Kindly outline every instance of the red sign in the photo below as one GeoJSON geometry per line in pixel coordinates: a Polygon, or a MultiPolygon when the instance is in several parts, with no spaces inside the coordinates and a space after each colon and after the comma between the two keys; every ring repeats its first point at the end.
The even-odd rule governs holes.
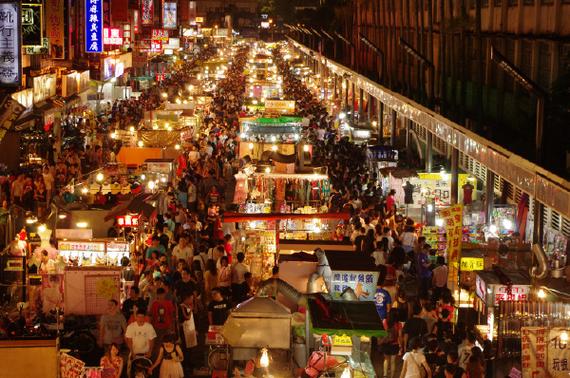
{"type": "Polygon", "coordinates": [[[117,222],[120,227],[138,227],[139,223],[139,219],[140,215],[134,215],[128,214],[124,216],[117,216],[117,222]]]}
{"type": "Polygon", "coordinates": [[[107,45],[122,45],[123,43],[123,39],[120,34],[120,29],[116,28],[104,28],[104,44],[107,45]]]}
{"type": "Polygon", "coordinates": [[[151,44],[150,51],[153,52],[161,52],[162,50],[162,42],[153,40],[152,42],[151,40],[151,44]]]}

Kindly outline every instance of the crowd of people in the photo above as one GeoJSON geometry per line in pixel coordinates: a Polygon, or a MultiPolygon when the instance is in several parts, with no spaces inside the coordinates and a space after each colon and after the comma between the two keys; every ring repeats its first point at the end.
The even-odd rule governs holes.
{"type": "MultiPolygon", "coordinates": [[[[153,229],[146,230],[148,237],[143,253],[123,262],[123,279],[134,283],[122,305],[112,299],[99,324],[99,344],[106,349],[101,364],[108,377],[120,378],[123,370],[131,371],[140,367],[132,362],[146,360],[145,370],[161,378],[190,377],[193,369],[205,366],[204,343],[208,327],[223,325],[232,307],[256,294],[256,284],[233,237],[222,230],[221,213],[232,206],[235,183],[234,175],[244,163],[237,155],[239,118],[245,115],[244,101],[246,77],[244,73],[249,51],[245,46],[236,51],[223,79],[216,83],[213,102],[203,116],[203,133],[186,145],[177,160],[176,177],[164,192],[153,229]]],[[[332,185],[328,211],[346,211],[352,214],[343,237],[353,243],[355,252],[370,257],[380,273],[375,299],[378,314],[388,334],[374,345],[378,376],[394,378],[439,377],[480,378],[492,369],[490,344],[483,349],[477,345],[474,330],[454,320],[453,297],[447,287],[447,267],[445,262],[417,232],[412,219],[398,215],[393,191],[384,194],[375,175],[368,170],[365,147],[359,146],[340,136],[327,109],[294,73],[278,48],[272,53],[283,81],[285,99],[294,99],[299,113],[310,120],[302,135],[314,146],[313,163],[326,167],[332,185]],[[395,285],[396,292],[387,289],[395,285]]],[[[66,180],[103,165],[106,153],[115,147],[94,140],[90,147],[64,152],[61,161],[34,177],[19,176],[11,181],[0,178],[0,199],[42,213],[59,186],[66,184],[66,180]]],[[[199,62],[213,55],[214,49],[205,49],[194,59],[183,63],[179,70],[135,99],[117,101],[106,109],[106,121],[111,128],[122,129],[144,122],[144,111],[156,109],[164,100],[172,100],[179,93],[185,91],[199,62]]],[[[273,278],[278,278],[279,270],[274,267],[273,278]]]]}

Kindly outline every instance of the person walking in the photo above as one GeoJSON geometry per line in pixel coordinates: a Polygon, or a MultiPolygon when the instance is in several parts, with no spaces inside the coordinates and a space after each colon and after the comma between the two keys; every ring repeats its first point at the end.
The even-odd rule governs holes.
{"type": "Polygon", "coordinates": [[[420,337],[413,337],[410,341],[410,350],[404,354],[403,359],[404,362],[400,376],[400,378],[421,378],[425,376],[428,378],[431,378],[431,370],[425,356],[421,350],[422,343],[420,337]]]}

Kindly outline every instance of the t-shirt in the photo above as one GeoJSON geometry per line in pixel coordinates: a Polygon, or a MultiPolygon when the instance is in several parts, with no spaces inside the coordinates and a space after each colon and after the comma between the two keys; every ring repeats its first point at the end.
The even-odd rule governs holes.
{"type": "Polygon", "coordinates": [[[106,314],[102,315],[100,320],[102,326],[104,330],[104,336],[103,343],[106,344],[116,343],[121,344],[123,343],[123,336],[122,338],[123,331],[127,326],[125,318],[121,312],[118,312],[114,314],[106,314]]]}
{"type": "Polygon", "coordinates": [[[446,287],[447,283],[448,275],[448,268],[446,265],[442,265],[437,267],[432,271],[433,277],[433,282],[435,287],[441,288],[446,287]]]}
{"type": "Polygon", "coordinates": [[[173,248],[172,255],[176,257],[178,260],[182,259],[189,263],[190,264],[193,258],[193,249],[191,245],[186,245],[185,247],[181,247],[178,245],[173,248]]]}
{"type": "Polygon", "coordinates": [[[418,254],[416,258],[417,264],[417,271],[419,275],[419,277],[423,278],[427,278],[431,277],[431,271],[429,268],[425,267],[425,264],[429,264],[429,260],[428,256],[424,253],[423,252],[418,254]]]}
{"type": "Polygon", "coordinates": [[[246,272],[249,272],[249,267],[243,263],[238,263],[233,266],[231,272],[231,280],[232,284],[240,284],[244,282],[245,280],[244,276],[246,272]]]}
{"type": "Polygon", "coordinates": [[[160,243],[157,247],[152,246],[148,248],[147,249],[146,254],[146,258],[148,259],[150,258],[153,251],[157,251],[159,255],[159,257],[166,252],[165,247],[161,244],[160,243]]]}
{"type": "Polygon", "coordinates": [[[173,329],[174,318],[176,309],[172,301],[165,299],[158,299],[153,302],[150,310],[152,318],[152,323],[155,329],[164,330],[173,329]]]}
{"type": "Polygon", "coordinates": [[[220,301],[211,301],[208,306],[208,311],[212,313],[212,325],[223,325],[226,321],[229,309],[229,303],[225,300],[220,301]]]}
{"type": "Polygon", "coordinates": [[[150,323],[145,323],[140,327],[137,322],[133,322],[128,326],[126,330],[125,337],[132,339],[132,354],[145,354],[150,352],[148,342],[156,338],[156,333],[153,327],[150,323]]]}
{"type": "Polygon", "coordinates": [[[414,316],[406,321],[403,330],[403,334],[408,334],[409,340],[413,337],[417,336],[418,337],[422,337],[428,333],[427,326],[425,320],[414,316]]]}
{"type": "Polygon", "coordinates": [[[405,378],[421,378],[422,374],[421,375],[422,364],[427,361],[423,353],[414,351],[404,353],[403,360],[407,361],[405,378]]]}
{"type": "Polygon", "coordinates": [[[387,314],[387,305],[391,305],[392,301],[389,292],[382,288],[377,288],[374,298],[375,298],[375,303],[377,312],[379,316],[382,320],[386,318],[387,314]]]}

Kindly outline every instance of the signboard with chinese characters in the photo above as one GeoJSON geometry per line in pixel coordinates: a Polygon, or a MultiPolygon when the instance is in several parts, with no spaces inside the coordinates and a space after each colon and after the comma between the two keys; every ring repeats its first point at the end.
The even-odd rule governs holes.
{"type": "Polygon", "coordinates": [[[121,227],[138,227],[140,215],[136,214],[129,214],[122,216],[117,216],[116,218],[117,220],[117,224],[121,227]]]}
{"type": "Polygon", "coordinates": [[[85,0],[85,51],[88,53],[103,53],[103,13],[102,0],[85,0]]]}
{"type": "Polygon", "coordinates": [[[295,101],[291,100],[265,100],[265,112],[274,112],[284,114],[295,114],[295,101]]]}
{"type": "Polygon", "coordinates": [[[545,327],[521,327],[521,358],[522,378],[531,378],[546,377],[546,352],[547,354],[546,348],[548,332],[545,327]]]}
{"type": "Polygon", "coordinates": [[[484,258],[468,257],[461,257],[460,262],[460,270],[463,271],[477,271],[484,270],[484,258]]]}
{"type": "Polygon", "coordinates": [[[65,59],[64,38],[64,6],[63,0],[46,0],[45,4],[46,20],[46,36],[49,40],[50,52],[51,57],[55,59],[65,59]]]}
{"type": "Polygon", "coordinates": [[[8,130],[10,130],[18,117],[27,109],[17,101],[10,96],[6,95],[2,100],[0,104],[0,141],[3,139],[8,130]]]}
{"type": "Polygon", "coordinates": [[[547,368],[550,377],[555,378],[570,377],[570,352],[569,337],[570,329],[556,327],[549,330],[547,342],[547,368]]]}
{"type": "Polygon", "coordinates": [[[457,287],[458,283],[459,262],[462,244],[463,216],[463,205],[458,204],[441,210],[439,214],[442,219],[443,219],[446,231],[447,241],[447,260],[449,268],[448,283],[448,288],[453,291],[457,287]]]}
{"type": "Polygon", "coordinates": [[[524,301],[529,299],[530,287],[529,285],[513,285],[509,288],[508,286],[502,285],[493,285],[493,291],[494,305],[497,306],[500,301],[524,301]]]}
{"type": "Polygon", "coordinates": [[[0,59],[0,86],[20,86],[22,77],[21,72],[21,56],[20,27],[21,18],[19,6],[17,2],[0,3],[0,55],[3,59],[0,59]]]}
{"type": "Polygon", "coordinates": [[[155,42],[161,42],[159,43],[164,44],[168,43],[169,37],[168,31],[163,29],[152,29],[152,41],[155,42]]]}
{"type": "Polygon", "coordinates": [[[376,287],[378,279],[378,272],[366,271],[359,272],[357,271],[333,271],[331,283],[332,296],[338,299],[345,289],[350,288],[354,291],[359,300],[368,301],[372,301],[376,292],[376,287]]]}
{"type": "Polygon", "coordinates": [[[104,28],[104,44],[107,45],[115,45],[115,46],[124,44],[123,43],[123,39],[121,36],[120,29],[118,28],[104,28]]]}
{"type": "Polygon", "coordinates": [[[22,43],[24,47],[38,46],[42,46],[43,26],[43,15],[42,8],[43,6],[41,2],[27,1],[21,5],[22,27],[22,43]]]}
{"type": "Polygon", "coordinates": [[[154,0],[142,0],[141,15],[141,21],[142,25],[152,25],[153,23],[154,4],[154,0]]]}
{"type": "Polygon", "coordinates": [[[177,29],[177,2],[163,2],[163,28],[168,29],[177,29]]]}
{"type": "Polygon", "coordinates": [[[94,242],[72,241],[58,241],[58,251],[83,252],[99,252],[97,253],[105,252],[105,242],[94,242]]]}

